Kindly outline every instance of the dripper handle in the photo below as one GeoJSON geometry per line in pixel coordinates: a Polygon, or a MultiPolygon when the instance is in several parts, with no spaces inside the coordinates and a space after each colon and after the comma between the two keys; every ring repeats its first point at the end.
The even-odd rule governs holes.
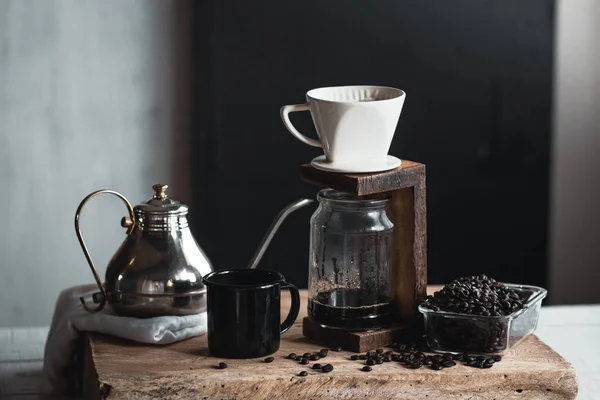
{"type": "Polygon", "coordinates": [[[265,234],[257,250],[250,262],[248,268],[252,269],[256,268],[261,259],[275,234],[283,221],[286,219],[289,214],[313,202],[313,199],[300,199],[290,204],[280,211],[265,234]]]}
{"type": "Polygon", "coordinates": [[[289,117],[289,113],[293,112],[306,111],[310,111],[310,105],[308,104],[288,105],[283,106],[280,110],[280,114],[283,122],[286,127],[291,134],[295,137],[302,142],[311,146],[316,147],[323,148],[323,142],[319,139],[313,139],[306,136],[299,132],[294,126],[291,122],[289,117]]]}
{"type": "Polygon", "coordinates": [[[75,219],[75,231],[83,252],[92,272],[97,285],[101,292],[93,294],[93,301],[100,304],[94,309],[88,306],[83,297],[80,297],[80,301],[84,309],[89,312],[97,312],[101,310],[105,307],[107,299],[107,295],[104,287],[95,267],[81,233],[79,219],[84,206],[89,200],[97,195],[104,193],[112,194],[120,198],[125,204],[128,210],[129,217],[124,217],[121,222],[121,225],[128,228],[126,232],[128,235],[133,231],[134,227],[135,215],[132,207],[128,200],[121,194],[113,190],[103,189],[91,193],[82,200],[76,212],[75,219]]]}

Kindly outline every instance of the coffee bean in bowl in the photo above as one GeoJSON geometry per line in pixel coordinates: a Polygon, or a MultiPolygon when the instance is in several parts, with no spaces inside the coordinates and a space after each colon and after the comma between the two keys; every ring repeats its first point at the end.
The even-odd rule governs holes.
{"type": "Polygon", "coordinates": [[[489,355],[494,354],[498,355],[519,342],[534,331],[537,324],[541,303],[547,293],[545,289],[533,286],[504,284],[484,275],[455,279],[441,290],[428,297],[419,307],[419,311],[424,314],[428,346],[436,352],[464,352],[489,355]]]}

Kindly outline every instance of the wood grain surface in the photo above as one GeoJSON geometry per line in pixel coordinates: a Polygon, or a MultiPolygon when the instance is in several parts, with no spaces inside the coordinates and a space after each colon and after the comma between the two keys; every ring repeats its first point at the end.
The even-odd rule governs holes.
{"type": "MultiPolygon", "coordinates": [[[[351,353],[330,351],[328,357],[320,362],[332,363],[334,371],[328,374],[316,371],[284,358],[291,352],[300,353],[317,351],[322,347],[306,340],[301,334],[301,321],[299,318],[293,328],[282,336],[281,349],[274,355],[275,361],[267,364],[262,359],[226,360],[209,357],[205,335],[167,346],[143,345],[98,334],[89,334],[86,349],[88,360],[85,370],[84,399],[101,398],[100,391],[108,399],[260,399],[264,398],[281,399],[339,398],[344,399],[364,398],[417,399],[574,399],[577,391],[577,379],[572,366],[535,336],[530,336],[505,356],[504,360],[490,369],[481,370],[460,365],[437,372],[426,368],[411,370],[395,362],[374,366],[370,373],[360,371],[365,362],[349,360],[351,353]],[[229,367],[223,371],[215,368],[220,361],[228,362],[229,367]],[[299,371],[308,371],[308,377],[298,377],[299,371]]],[[[282,301],[282,314],[286,314],[288,301],[282,301]]],[[[306,291],[302,300],[306,305],[306,291]]]]}
{"type": "Polygon", "coordinates": [[[300,169],[301,178],[305,181],[311,183],[324,187],[330,187],[342,191],[360,196],[396,190],[414,186],[423,174],[424,176],[425,165],[420,163],[408,160],[402,160],[402,164],[398,168],[388,171],[372,173],[356,174],[335,173],[319,170],[313,167],[309,164],[302,165],[300,169]]]}

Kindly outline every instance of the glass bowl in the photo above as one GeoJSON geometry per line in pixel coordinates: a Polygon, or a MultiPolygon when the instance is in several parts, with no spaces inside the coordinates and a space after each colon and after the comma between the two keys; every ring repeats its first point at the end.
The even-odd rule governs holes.
{"type": "Polygon", "coordinates": [[[517,344],[527,336],[535,331],[538,322],[540,309],[542,301],[547,295],[547,290],[534,286],[505,284],[509,289],[513,290],[527,300],[522,309],[505,316],[484,316],[442,311],[436,311],[419,306],[419,311],[423,314],[428,344],[432,351],[458,353],[466,352],[470,354],[495,355],[501,355],[507,350],[517,344]]]}

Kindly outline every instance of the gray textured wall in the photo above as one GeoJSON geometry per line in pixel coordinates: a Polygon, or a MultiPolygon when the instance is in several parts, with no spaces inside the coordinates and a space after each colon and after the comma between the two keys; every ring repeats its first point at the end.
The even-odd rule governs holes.
{"type": "Polygon", "coordinates": [[[549,246],[551,265],[549,290],[552,301],[558,303],[600,303],[600,215],[600,97],[600,47],[597,42],[600,35],[600,3],[596,0],[558,0],[555,66],[554,127],[551,226],[549,246]]]}
{"type": "MultiPolygon", "coordinates": [[[[171,184],[170,194],[183,201],[188,201],[185,137],[188,109],[186,90],[188,28],[185,1],[137,0],[54,0],[0,0],[0,180],[2,227],[0,231],[0,326],[28,326],[49,324],[55,300],[60,289],[93,280],[74,233],[73,217],[80,200],[88,193],[98,188],[115,188],[136,204],[151,197],[151,184],[159,181],[171,184]]],[[[119,222],[127,210],[117,198],[100,196],[86,207],[82,220],[84,235],[102,277],[108,261],[125,236],[119,222]]]]}

